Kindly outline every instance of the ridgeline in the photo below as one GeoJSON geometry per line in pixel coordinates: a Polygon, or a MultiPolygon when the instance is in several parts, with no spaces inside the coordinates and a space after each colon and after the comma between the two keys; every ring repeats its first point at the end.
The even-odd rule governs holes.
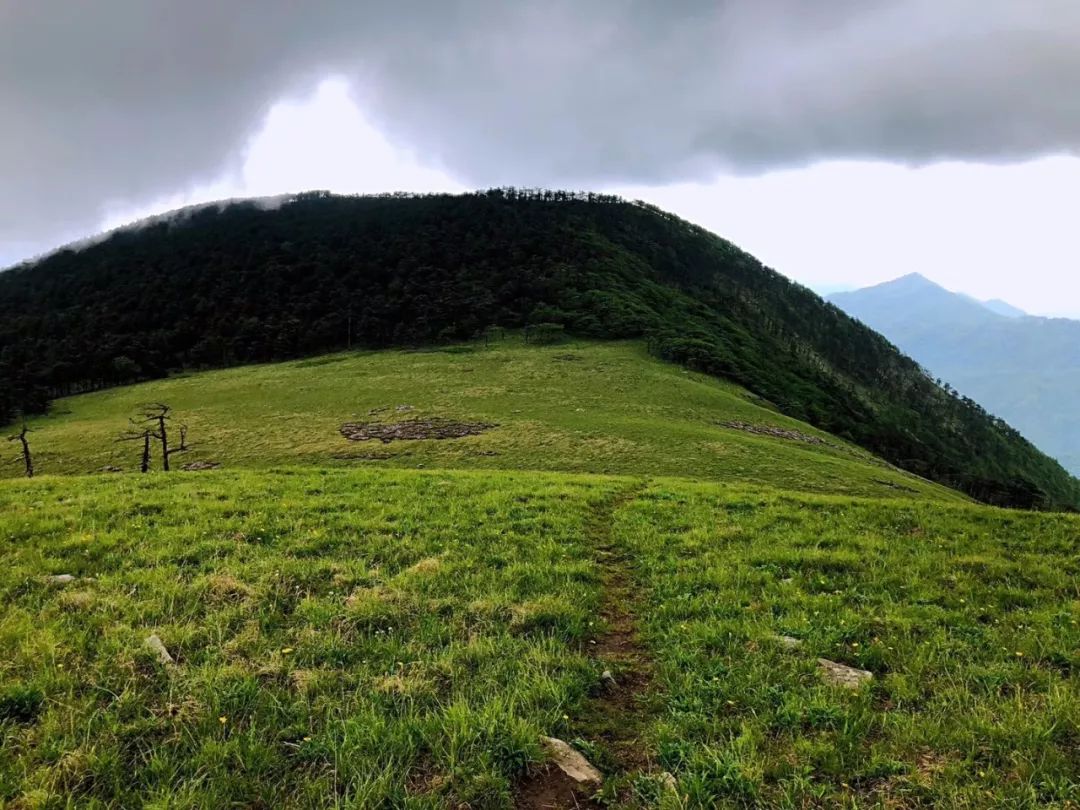
{"type": "Polygon", "coordinates": [[[0,423],[44,410],[52,398],[164,376],[177,370],[228,366],[306,356],[344,348],[409,346],[471,338],[496,328],[525,328],[549,335],[562,330],[583,337],[644,339],[655,356],[740,384],[783,412],[862,446],[905,469],[962,491],[987,503],[1028,508],[1080,508],[1080,483],[1001,420],[935,383],[920,367],[876,333],[728,242],[657,208],[602,195],[505,189],[462,195],[339,197],[320,192],[304,194],[273,209],[256,201],[188,210],[0,274],[0,423]]]}

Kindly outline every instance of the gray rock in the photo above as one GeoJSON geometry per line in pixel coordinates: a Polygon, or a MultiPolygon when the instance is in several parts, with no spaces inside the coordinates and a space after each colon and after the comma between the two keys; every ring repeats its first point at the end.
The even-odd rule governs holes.
{"type": "Polygon", "coordinates": [[[175,664],[175,661],[161,640],[156,634],[152,634],[146,639],[145,644],[157,657],[162,664],[169,665],[175,664]]]}
{"type": "Polygon", "coordinates": [[[862,683],[872,680],[873,676],[871,672],[851,667],[819,657],[818,663],[827,680],[835,685],[851,689],[858,689],[862,683]]]}
{"type": "Polygon", "coordinates": [[[617,683],[613,673],[609,670],[605,669],[601,675],[601,681],[606,688],[613,689],[617,687],[617,683]]]}
{"type": "Polygon", "coordinates": [[[181,469],[184,471],[207,471],[220,468],[220,463],[212,461],[194,461],[183,465],[181,469]]]}
{"type": "Polygon", "coordinates": [[[52,584],[59,585],[65,585],[73,582],[76,578],[75,576],[68,574],[60,574],[58,575],[53,575],[48,577],[48,581],[52,584]]]}
{"type": "Polygon", "coordinates": [[[774,636],[774,639],[787,650],[794,650],[802,647],[803,643],[802,640],[789,636],[783,635],[774,636]]]}
{"type": "Polygon", "coordinates": [[[555,738],[541,737],[541,741],[551,757],[554,764],[568,777],[580,785],[599,788],[603,780],[602,774],[593,766],[577,751],[564,741],[555,738]]]}

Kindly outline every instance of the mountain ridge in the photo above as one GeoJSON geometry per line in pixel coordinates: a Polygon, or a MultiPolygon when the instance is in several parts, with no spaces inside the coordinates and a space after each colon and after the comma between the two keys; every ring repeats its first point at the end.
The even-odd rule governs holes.
{"type": "Polygon", "coordinates": [[[0,411],[39,410],[54,396],[160,377],[178,369],[226,366],[311,355],[352,346],[378,348],[472,338],[490,328],[546,325],[587,337],[645,339],[654,355],[743,385],[784,412],[869,449],[905,469],[994,504],[1080,508],[1080,485],[1003,421],[937,387],[915,362],[897,352],[888,341],[725,240],[654,207],[601,194],[499,189],[462,195],[397,195],[340,198],[323,192],[302,194],[271,211],[246,202],[195,211],[188,217],[120,231],[82,250],[68,250],[0,275],[0,378],[5,384],[0,411]]]}
{"type": "Polygon", "coordinates": [[[892,282],[828,297],[830,301],[886,336],[935,375],[1007,420],[1075,474],[1080,474],[1080,423],[1068,405],[1080,395],[1080,321],[1027,315],[1017,316],[987,308],[980,314],[974,306],[984,304],[962,294],[950,292],[932,282],[913,297],[909,283],[900,278],[892,282]]]}

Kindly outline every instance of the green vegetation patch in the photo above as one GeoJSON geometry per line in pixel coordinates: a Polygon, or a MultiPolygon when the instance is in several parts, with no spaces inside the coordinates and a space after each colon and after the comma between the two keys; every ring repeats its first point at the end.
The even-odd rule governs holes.
{"type": "Polygon", "coordinates": [[[1068,807],[1080,801],[1080,606],[1080,522],[1076,518],[907,503],[877,504],[834,498],[799,498],[663,482],[616,511],[616,531],[636,556],[646,602],[644,635],[657,660],[657,685],[663,706],[647,741],[662,768],[677,776],[680,806],[853,807],[1068,807]],[[871,672],[874,678],[855,691],[828,684],[818,657],[871,672]]]}
{"type": "Polygon", "coordinates": [[[569,740],[607,772],[603,795],[617,807],[1067,807],[1080,801],[1080,596],[1080,519],[955,505],[788,494],[680,481],[497,472],[279,470],[51,478],[0,483],[0,802],[18,807],[89,806],[511,807],[517,787],[543,758],[541,733],[569,740]],[[868,671],[873,678],[853,689],[829,684],[818,658],[868,671]],[[635,648],[619,659],[605,620],[618,593],[630,608],[620,632],[635,648]],[[607,668],[644,693],[625,697],[603,684],[607,668]]]}
{"type": "Polygon", "coordinates": [[[515,779],[542,757],[538,735],[564,729],[564,717],[600,675],[582,650],[599,600],[599,577],[584,528],[593,505],[622,486],[616,480],[499,474],[289,472],[43,479],[29,483],[0,482],[0,802],[22,807],[87,806],[131,807],[326,806],[376,807],[507,806],[515,779]],[[163,663],[146,640],[156,634],[175,663],[163,663]]]}
{"type": "MultiPolygon", "coordinates": [[[[68,398],[57,403],[52,415],[31,420],[31,440],[39,474],[79,474],[111,469],[138,470],[141,444],[115,442],[149,401],[172,405],[175,425],[187,424],[192,451],[174,456],[173,466],[197,462],[218,463],[229,469],[290,464],[538,470],[630,475],[667,475],[775,486],[796,490],[893,497],[899,491],[937,499],[962,500],[960,495],[894,468],[857,447],[780,414],[736,386],[653,359],[639,343],[567,342],[557,346],[525,345],[517,334],[498,341],[462,345],[461,351],[387,352],[335,355],[322,365],[304,361],[207,372],[68,398]],[[452,423],[474,426],[480,434],[439,439],[441,429],[452,423]],[[721,423],[759,426],[780,436],[732,429],[721,423]]],[[[0,465],[0,475],[20,476],[20,464],[0,465]]]]}

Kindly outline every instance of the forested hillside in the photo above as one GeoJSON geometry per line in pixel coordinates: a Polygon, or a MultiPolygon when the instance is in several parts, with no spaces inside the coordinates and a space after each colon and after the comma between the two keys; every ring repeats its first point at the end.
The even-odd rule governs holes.
{"type": "Polygon", "coordinates": [[[221,366],[300,356],[349,346],[383,347],[468,338],[495,326],[515,328],[554,324],[586,337],[645,338],[657,356],[738,382],[784,411],[872,450],[903,467],[992,503],[1042,507],[1080,507],[1080,484],[1008,426],[972,403],[946,392],[883,338],[722,239],[654,208],[597,195],[497,190],[477,194],[340,198],[321,193],[305,194],[273,211],[252,203],[182,213],[171,221],[125,230],[82,250],[64,250],[36,264],[0,273],[0,421],[45,408],[51,397],[162,376],[179,368],[221,366]]]}

